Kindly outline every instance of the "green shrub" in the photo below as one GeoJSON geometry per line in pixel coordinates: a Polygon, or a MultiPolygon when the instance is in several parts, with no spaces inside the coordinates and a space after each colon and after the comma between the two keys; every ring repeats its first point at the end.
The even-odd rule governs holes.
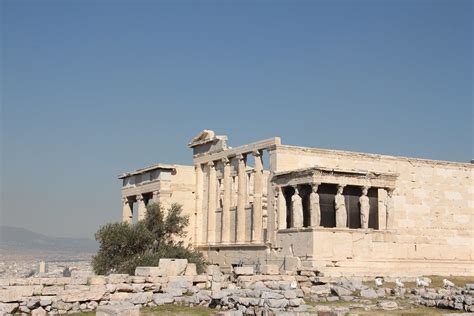
{"type": "Polygon", "coordinates": [[[177,238],[185,236],[185,229],[189,222],[189,218],[182,215],[182,207],[175,203],[169,208],[166,217],[161,206],[157,204],[152,203],[147,206],[145,219],[135,224],[121,223],[110,223],[103,226],[96,232],[95,237],[100,244],[99,252],[92,259],[92,265],[96,274],[125,273],[133,275],[137,266],[157,266],[160,258],[173,258],[188,259],[188,261],[196,264],[198,272],[202,272],[206,266],[201,253],[193,249],[189,245],[185,247],[177,238]]]}

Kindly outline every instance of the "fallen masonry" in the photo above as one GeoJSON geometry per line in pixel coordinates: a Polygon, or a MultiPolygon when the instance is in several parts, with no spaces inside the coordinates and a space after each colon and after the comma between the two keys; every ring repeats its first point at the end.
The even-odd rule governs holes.
{"type": "MultiPolygon", "coordinates": [[[[18,313],[30,313],[34,315],[49,315],[95,311],[101,315],[137,315],[140,307],[153,307],[165,304],[180,304],[190,306],[205,306],[219,310],[225,315],[260,315],[275,312],[306,312],[326,310],[329,306],[318,306],[318,302],[349,301],[354,307],[363,306],[372,310],[395,310],[404,308],[396,303],[396,299],[408,300],[414,304],[470,312],[474,312],[474,284],[467,284],[461,288],[398,288],[378,287],[359,278],[330,278],[322,276],[317,270],[309,268],[292,272],[274,273],[279,270],[277,266],[268,265],[258,269],[268,274],[256,274],[253,267],[238,267],[230,273],[223,273],[218,266],[209,265],[205,274],[189,273],[195,271],[195,266],[185,260],[175,260],[167,259],[160,262],[160,267],[138,267],[135,276],[124,274],[114,274],[103,276],[81,274],[70,277],[46,278],[0,279],[0,316],[18,313]]],[[[404,279],[404,283],[414,280],[404,279]]],[[[346,308],[338,307],[341,312],[346,308]]]]}

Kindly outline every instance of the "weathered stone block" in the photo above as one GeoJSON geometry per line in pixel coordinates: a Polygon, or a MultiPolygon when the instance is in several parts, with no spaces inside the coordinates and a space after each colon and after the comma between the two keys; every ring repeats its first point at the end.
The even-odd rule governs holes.
{"type": "Polygon", "coordinates": [[[197,275],[197,271],[196,264],[194,263],[188,263],[186,267],[184,275],[189,276],[195,276],[197,275]]]}
{"type": "Polygon", "coordinates": [[[98,301],[102,299],[105,294],[105,290],[96,290],[78,291],[73,290],[69,291],[66,291],[62,294],[58,298],[63,301],[63,302],[70,303],[86,301],[98,301]]]}
{"type": "Polygon", "coordinates": [[[396,302],[392,301],[381,301],[376,304],[381,308],[385,310],[393,310],[398,308],[398,304],[396,302]]]}
{"type": "Polygon", "coordinates": [[[311,294],[320,295],[329,295],[331,292],[331,288],[329,284],[325,284],[323,285],[317,285],[313,286],[310,288],[310,292],[311,294]]]}
{"type": "Polygon", "coordinates": [[[265,304],[271,308],[276,308],[281,309],[287,307],[289,303],[289,301],[285,299],[265,299],[265,304]]]}
{"type": "Polygon", "coordinates": [[[174,299],[172,295],[165,293],[157,293],[159,294],[154,294],[152,299],[155,304],[160,305],[172,303],[174,302],[174,299]]]}
{"type": "Polygon", "coordinates": [[[154,277],[161,276],[163,275],[162,271],[160,267],[137,267],[135,270],[135,276],[148,277],[154,277]]]}
{"type": "Polygon", "coordinates": [[[39,307],[31,311],[31,316],[46,316],[47,312],[41,307],[39,307]]]}
{"type": "Polygon", "coordinates": [[[370,299],[378,297],[378,295],[374,289],[370,288],[369,289],[361,290],[360,292],[360,296],[366,298],[370,299]]]}
{"type": "Polygon", "coordinates": [[[164,276],[179,276],[184,274],[186,267],[188,263],[187,259],[171,259],[161,258],[159,261],[159,266],[164,276]]]}
{"type": "Polygon", "coordinates": [[[64,290],[64,285],[54,285],[50,286],[46,286],[42,288],[41,295],[57,295],[61,294],[64,290]]]}
{"type": "Polygon", "coordinates": [[[340,297],[343,296],[347,296],[352,294],[352,291],[346,288],[339,286],[332,286],[331,289],[332,292],[336,294],[336,295],[340,297]]]}
{"type": "Polygon", "coordinates": [[[234,270],[234,274],[238,276],[245,275],[254,275],[254,270],[253,266],[244,266],[242,267],[235,267],[234,270]]]}
{"type": "Polygon", "coordinates": [[[33,296],[33,294],[41,290],[41,286],[10,286],[5,289],[0,290],[0,302],[6,303],[13,302],[17,302],[21,301],[23,297],[26,297],[33,296]]]}
{"type": "Polygon", "coordinates": [[[277,300],[286,298],[282,294],[275,292],[271,292],[265,291],[261,293],[261,298],[266,299],[273,299],[277,300]]]}
{"type": "Polygon", "coordinates": [[[139,316],[139,310],[138,306],[134,306],[133,304],[118,304],[116,305],[111,305],[101,306],[97,307],[96,314],[96,316],[139,316]]]}
{"type": "Polygon", "coordinates": [[[18,303],[0,303],[0,314],[13,314],[18,309],[19,305],[18,303]]]}
{"type": "Polygon", "coordinates": [[[108,282],[113,284],[126,283],[130,282],[130,276],[127,274],[110,274],[108,277],[108,282]]]}
{"type": "Polygon", "coordinates": [[[105,285],[107,282],[107,278],[104,276],[92,276],[90,277],[89,277],[87,282],[88,282],[89,285],[105,285]]]}
{"type": "Polygon", "coordinates": [[[129,300],[132,296],[133,295],[132,293],[124,292],[116,292],[112,294],[110,294],[110,301],[125,301],[129,300]]]}
{"type": "Polygon", "coordinates": [[[130,298],[130,302],[133,304],[145,304],[151,301],[152,299],[152,293],[150,292],[141,292],[143,293],[139,293],[133,294],[134,295],[130,298]]]}
{"type": "Polygon", "coordinates": [[[261,274],[268,275],[278,275],[279,273],[279,269],[278,265],[268,264],[260,266],[260,270],[261,274]]]}

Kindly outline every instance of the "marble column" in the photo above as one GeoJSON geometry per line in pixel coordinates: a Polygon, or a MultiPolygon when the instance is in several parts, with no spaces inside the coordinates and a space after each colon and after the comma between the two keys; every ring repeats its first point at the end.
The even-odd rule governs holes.
{"type": "Polygon", "coordinates": [[[320,211],[320,204],[319,195],[317,192],[319,185],[319,183],[312,183],[311,186],[312,186],[312,190],[310,194],[310,226],[315,227],[321,226],[320,225],[320,220],[321,216],[320,211]]]}
{"type": "Polygon", "coordinates": [[[144,220],[145,219],[146,211],[146,206],[145,201],[143,195],[139,194],[141,195],[137,195],[136,200],[137,198],[138,208],[138,221],[144,220]]]}
{"type": "Polygon", "coordinates": [[[286,200],[283,191],[283,187],[276,187],[275,189],[276,193],[277,209],[278,214],[277,217],[278,225],[278,229],[286,229],[287,227],[287,209],[286,200]]]}
{"type": "Polygon", "coordinates": [[[202,212],[203,184],[203,172],[201,164],[195,164],[195,179],[196,183],[195,192],[195,222],[194,233],[195,231],[194,239],[194,243],[200,244],[204,242],[202,235],[202,228],[203,216],[202,212]]]}
{"type": "Polygon", "coordinates": [[[236,228],[237,242],[241,243],[246,241],[246,228],[245,230],[246,222],[246,198],[247,194],[246,181],[247,176],[246,173],[246,156],[241,154],[236,157],[238,160],[238,189],[237,212],[237,216],[236,214],[237,222],[236,228]]]}
{"type": "Polygon", "coordinates": [[[132,223],[133,215],[132,206],[133,208],[133,203],[131,203],[127,197],[122,197],[123,210],[122,215],[122,220],[123,222],[132,223]]]}
{"type": "Polygon", "coordinates": [[[231,167],[229,159],[227,158],[223,158],[222,162],[224,166],[223,177],[223,187],[224,192],[223,192],[222,215],[222,235],[221,233],[223,243],[229,243],[231,234],[230,229],[230,212],[232,187],[231,171],[231,167]]]}
{"type": "Polygon", "coordinates": [[[364,229],[368,229],[369,219],[370,206],[369,197],[367,196],[369,188],[364,186],[362,189],[362,194],[359,199],[360,211],[361,228],[364,229]]]}
{"type": "Polygon", "coordinates": [[[335,211],[336,223],[336,227],[340,227],[343,228],[347,227],[347,213],[345,203],[345,199],[343,195],[343,191],[344,185],[338,185],[337,189],[337,193],[335,197],[335,211]]]}
{"type": "Polygon", "coordinates": [[[297,186],[294,186],[295,193],[292,197],[292,227],[296,228],[300,228],[303,227],[303,212],[302,199],[299,193],[297,186]]]}
{"type": "Polygon", "coordinates": [[[386,188],[387,194],[387,196],[385,201],[386,215],[386,229],[391,229],[393,228],[394,214],[394,204],[393,197],[394,189],[392,188],[388,188],[387,190],[386,188]]]}
{"type": "Polygon", "coordinates": [[[208,230],[208,243],[215,243],[216,233],[216,218],[217,196],[217,182],[216,171],[214,162],[208,162],[209,172],[209,182],[208,180],[209,186],[208,191],[209,195],[208,202],[208,220],[207,224],[208,230]]]}
{"type": "Polygon", "coordinates": [[[255,163],[254,170],[255,170],[254,177],[254,186],[253,201],[252,224],[252,242],[261,242],[263,238],[262,237],[262,225],[263,215],[262,204],[263,182],[263,168],[262,153],[259,151],[254,151],[253,154],[255,163]]]}

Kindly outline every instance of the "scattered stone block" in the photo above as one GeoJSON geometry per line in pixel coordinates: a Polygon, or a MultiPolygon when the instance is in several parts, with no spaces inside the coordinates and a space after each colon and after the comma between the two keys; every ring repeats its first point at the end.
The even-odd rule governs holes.
{"type": "Polygon", "coordinates": [[[132,304],[118,304],[116,305],[109,305],[101,306],[97,307],[96,314],[96,316],[139,316],[139,307],[132,304]]]}
{"type": "Polygon", "coordinates": [[[271,264],[261,265],[260,270],[261,274],[266,275],[278,275],[279,273],[279,267],[280,266],[271,264]]]}
{"type": "Polygon", "coordinates": [[[378,295],[376,291],[374,289],[370,288],[369,289],[361,290],[360,292],[360,296],[364,298],[371,299],[378,297],[378,295]]]}
{"type": "Polygon", "coordinates": [[[310,292],[311,294],[320,295],[329,295],[331,292],[331,288],[329,284],[326,284],[322,285],[315,285],[310,288],[310,292]]]}
{"type": "Polygon", "coordinates": [[[254,275],[254,270],[253,266],[244,266],[242,267],[234,267],[234,274],[238,276],[245,275],[249,275],[247,276],[254,275]]]}
{"type": "Polygon", "coordinates": [[[135,270],[135,276],[148,277],[154,277],[161,276],[163,275],[162,271],[160,267],[137,267],[135,270]]]}
{"type": "Polygon", "coordinates": [[[47,313],[46,310],[41,307],[39,307],[31,311],[31,316],[46,316],[47,313]]]}
{"type": "Polygon", "coordinates": [[[15,313],[15,311],[19,308],[19,304],[17,303],[0,303],[0,314],[11,314],[15,313]]]}
{"type": "Polygon", "coordinates": [[[89,276],[87,283],[90,285],[103,285],[107,284],[107,278],[104,276],[91,276],[90,278],[89,276]]]}
{"type": "Polygon", "coordinates": [[[159,261],[159,267],[161,270],[164,276],[179,276],[184,274],[188,261],[187,259],[171,259],[161,258],[159,261]]]}
{"type": "Polygon", "coordinates": [[[59,296],[59,299],[63,301],[64,302],[70,303],[88,301],[98,301],[102,299],[105,294],[105,290],[88,290],[86,291],[69,291],[65,292],[59,296]]]}
{"type": "Polygon", "coordinates": [[[125,301],[129,300],[132,296],[132,294],[131,293],[123,292],[115,292],[117,293],[110,294],[110,301],[125,301]]]}
{"type": "Polygon", "coordinates": [[[271,308],[275,308],[282,309],[288,306],[289,302],[288,300],[284,299],[265,299],[265,304],[271,308]]]}
{"type": "Polygon", "coordinates": [[[398,308],[398,304],[396,302],[392,301],[381,301],[377,303],[378,304],[376,305],[385,310],[394,310],[398,308]]]}
{"type": "Polygon", "coordinates": [[[146,304],[152,300],[152,293],[150,292],[143,292],[134,294],[133,295],[130,299],[130,301],[131,303],[136,305],[139,304],[146,304]]]}
{"type": "Polygon", "coordinates": [[[343,296],[347,296],[352,294],[352,291],[344,287],[340,286],[332,286],[331,289],[331,291],[335,294],[340,297],[343,296]]]}
{"type": "Polygon", "coordinates": [[[188,263],[186,267],[184,275],[189,276],[195,276],[197,275],[197,271],[196,264],[194,263],[188,263]]]}
{"type": "Polygon", "coordinates": [[[108,282],[114,284],[124,283],[128,283],[130,280],[130,276],[127,274],[110,274],[108,277],[108,282]]]}
{"type": "Polygon", "coordinates": [[[21,301],[23,297],[27,297],[31,296],[39,291],[41,291],[41,287],[39,286],[10,286],[5,289],[0,290],[0,302],[7,303],[13,302],[17,302],[21,301]]]}
{"type": "Polygon", "coordinates": [[[165,293],[156,293],[158,294],[154,294],[152,298],[154,303],[157,305],[160,305],[172,303],[174,302],[174,299],[172,295],[165,293]]]}

